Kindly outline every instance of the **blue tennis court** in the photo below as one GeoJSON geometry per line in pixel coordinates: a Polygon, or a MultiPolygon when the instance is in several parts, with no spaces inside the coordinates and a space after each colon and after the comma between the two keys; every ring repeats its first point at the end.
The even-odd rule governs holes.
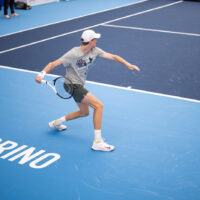
{"type": "MultiPolygon", "coordinates": [[[[136,199],[169,200],[174,199],[178,200],[199,199],[200,191],[200,162],[199,131],[200,97],[199,93],[200,39],[199,13],[200,3],[191,1],[153,0],[148,0],[66,21],[24,31],[0,37],[0,81],[2,88],[0,99],[1,116],[0,121],[1,126],[0,139],[0,175],[1,179],[0,188],[0,199],[7,200],[20,199],[77,200],[102,199],[129,200],[136,199]],[[141,72],[130,71],[123,66],[108,60],[98,59],[89,71],[86,88],[90,91],[104,104],[103,123],[102,131],[105,141],[115,145],[116,149],[112,152],[98,152],[90,150],[93,140],[92,109],[88,117],[67,122],[68,129],[63,132],[57,132],[49,129],[48,122],[78,108],[73,100],[63,100],[59,98],[45,85],[36,84],[34,80],[36,75],[45,65],[61,56],[72,47],[80,45],[80,38],[82,31],[91,28],[102,34],[102,38],[98,40],[97,46],[108,52],[119,55],[140,67],[141,72]]],[[[61,66],[46,77],[51,81],[55,76],[65,74],[65,68],[61,66]]]]}

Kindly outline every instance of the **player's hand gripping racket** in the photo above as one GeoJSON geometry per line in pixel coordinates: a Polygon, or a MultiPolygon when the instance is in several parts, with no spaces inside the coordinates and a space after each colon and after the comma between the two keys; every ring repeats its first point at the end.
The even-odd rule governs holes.
{"type": "Polygon", "coordinates": [[[52,88],[55,93],[60,97],[64,99],[68,99],[72,97],[74,92],[73,83],[68,79],[64,77],[57,77],[57,78],[50,82],[46,81],[48,80],[43,80],[40,82],[46,84],[52,88]]]}

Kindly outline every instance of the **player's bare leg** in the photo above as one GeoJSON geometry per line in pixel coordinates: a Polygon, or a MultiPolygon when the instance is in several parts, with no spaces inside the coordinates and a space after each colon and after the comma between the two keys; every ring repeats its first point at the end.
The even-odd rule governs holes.
{"type": "Polygon", "coordinates": [[[65,116],[65,120],[67,121],[79,118],[80,117],[84,117],[89,115],[89,105],[84,104],[80,103],[77,103],[78,106],[80,110],[72,112],[69,114],[65,116]]]}
{"type": "Polygon", "coordinates": [[[78,104],[80,110],[72,112],[67,115],[60,118],[49,123],[49,125],[51,128],[55,128],[60,131],[66,130],[67,128],[67,126],[62,124],[63,122],[75,119],[82,117],[88,116],[89,114],[89,105],[84,104],[80,103],[77,103],[77,106],[78,104]]]}
{"type": "Polygon", "coordinates": [[[101,134],[102,117],[103,109],[103,105],[95,96],[90,93],[88,93],[84,98],[81,103],[84,104],[91,106],[94,110],[93,116],[94,130],[94,141],[92,147],[93,150],[102,151],[110,151],[114,150],[114,146],[108,144],[103,141],[101,134]]]}
{"type": "Polygon", "coordinates": [[[91,106],[94,110],[93,117],[93,121],[95,131],[96,130],[101,130],[102,118],[103,109],[103,105],[95,96],[90,93],[88,93],[84,98],[81,103],[82,104],[91,106]]]}

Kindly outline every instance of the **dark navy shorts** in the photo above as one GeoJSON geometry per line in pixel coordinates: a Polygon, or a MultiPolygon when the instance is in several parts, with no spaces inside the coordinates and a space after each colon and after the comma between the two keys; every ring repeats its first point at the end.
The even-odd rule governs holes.
{"type": "MultiPolygon", "coordinates": [[[[78,84],[74,84],[73,87],[73,95],[72,95],[75,101],[75,102],[80,103],[81,103],[81,102],[85,96],[88,92],[88,90],[83,87],[85,86],[78,84]]],[[[67,88],[69,87],[65,87],[65,89],[68,93],[70,91],[67,91],[67,88]]]]}

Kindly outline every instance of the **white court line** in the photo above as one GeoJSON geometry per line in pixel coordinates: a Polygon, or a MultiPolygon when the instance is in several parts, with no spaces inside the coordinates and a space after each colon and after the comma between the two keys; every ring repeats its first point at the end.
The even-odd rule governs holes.
{"type": "Polygon", "coordinates": [[[128,15],[124,17],[119,18],[105,22],[105,24],[115,22],[120,20],[129,18],[135,16],[146,13],[157,10],[168,7],[173,5],[178,4],[183,2],[183,0],[182,0],[172,3],[161,6],[147,10],[139,12],[134,14],[128,15]]]}
{"type": "Polygon", "coordinates": [[[155,29],[143,28],[135,27],[123,26],[115,25],[105,24],[101,26],[103,26],[117,28],[128,29],[139,30],[146,31],[159,32],[163,33],[176,34],[191,36],[195,36],[200,37],[200,34],[191,33],[179,32],[170,31],[164,30],[155,29]]]}
{"type": "Polygon", "coordinates": [[[49,26],[56,24],[57,24],[70,21],[77,19],[79,19],[89,16],[102,13],[109,11],[110,11],[126,7],[141,3],[148,1],[149,0],[141,0],[143,1],[136,2],[129,4],[113,8],[109,9],[107,9],[97,12],[95,12],[81,16],[76,17],[65,20],[62,20],[60,21],[47,24],[41,26],[37,26],[32,28],[19,31],[7,34],[0,36],[0,38],[3,37],[4,37],[20,33],[25,32],[31,30],[37,29],[49,26]]]}
{"type": "MultiPolygon", "coordinates": [[[[181,100],[197,103],[200,103],[200,100],[191,99],[189,98],[185,98],[177,96],[162,94],[163,93],[158,93],[146,91],[144,90],[134,89],[127,87],[117,86],[109,84],[100,83],[92,81],[86,81],[87,83],[97,85],[108,87],[119,89],[125,90],[132,91],[140,93],[153,95],[165,97],[170,98],[181,100]]],[[[29,70],[21,69],[10,67],[0,65],[0,70],[1,68],[5,69],[14,70],[24,72],[36,74],[40,73],[35,71],[29,70]]],[[[51,74],[47,74],[47,76],[56,77],[58,77],[58,75],[51,74]]]]}
{"type": "Polygon", "coordinates": [[[2,51],[0,51],[0,55],[1,54],[12,51],[22,48],[29,46],[30,46],[40,43],[54,39],[65,36],[75,33],[86,30],[87,29],[93,28],[102,25],[100,24],[95,24],[97,25],[87,27],[80,29],[69,32],[59,35],[48,38],[41,40],[30,43],[16,47],[2,51]]]}
{"type": "Polygon", "coordinates": [[[116,21],[120,21],[119,20],[131,17],[138,15],[139,15],[156,10],[167,7],[180,3],[182,3],[182,0],[180,1],[168,4],[151,9],[150,9],[140,12],[123,17],[112,20],[107,21],[102,23],[87,27],[70,32],[65,33],[60,35],[55,36],[41,40],[30,43],[13,48],[7,50],[1,51],[0,50],[0,54],[1,54],[15,50],[29,46],[37,44],[43,42],[51,40],[57,38],[61,37],[78,32],[88,29],[103,25],[109,23],[116,21]]]}

